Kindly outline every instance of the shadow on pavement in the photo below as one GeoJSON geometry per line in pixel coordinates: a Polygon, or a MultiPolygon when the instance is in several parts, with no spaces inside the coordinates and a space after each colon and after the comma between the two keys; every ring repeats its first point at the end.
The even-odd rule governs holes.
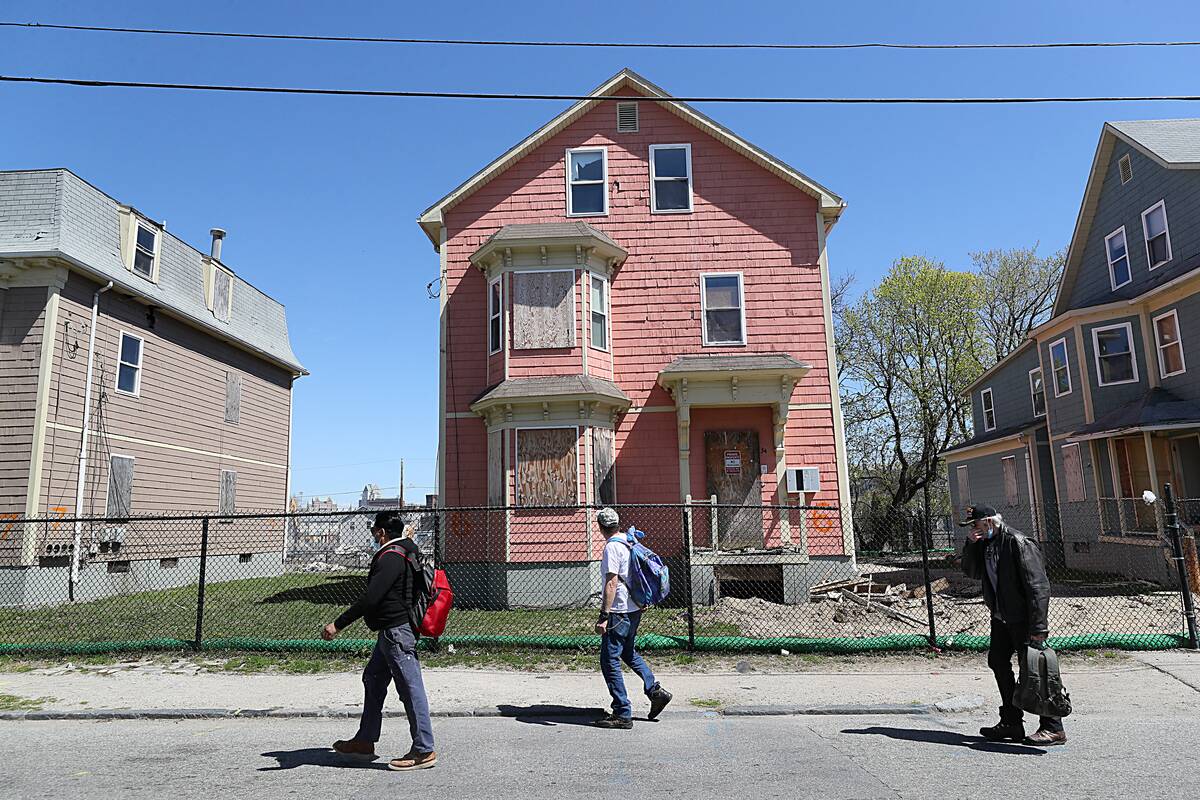
{"type": "Polygon", "coordinates": [[[275,751],[263,753],[264,757],[273,758],[278,762],[276,766],[260,767],[257,771],[270,771],[289,770],[304,766],[314,766],[356,769],[364,769],[387,770],[387,762],[370,760],[366,758],[339,754],[328,748],[305,748],[291,751],[275,751]]]}
{"type": "Polygon", "coordinates": [[[560,724],[584,726],[590,726],[598,720],[606,716],[607,712],[598,708],[587,708],[548,704],[526,706],[502,705],[496,706],[502,717],[513,718],[522,723],[549,726],[560,724]]]}
{"type": "Polygon", "coordinates": [[[953,731],[922,729],[910,729],[881,726],[874,726],[866,728],[841,730],[842,734],[879,735],[898,740],[948,745],[965,747],[976,750],[1014,755],[1046,755],[1046,750],[1036,747],[1012,743],[990,742],[980,737],[968,736],[953,731]]]}

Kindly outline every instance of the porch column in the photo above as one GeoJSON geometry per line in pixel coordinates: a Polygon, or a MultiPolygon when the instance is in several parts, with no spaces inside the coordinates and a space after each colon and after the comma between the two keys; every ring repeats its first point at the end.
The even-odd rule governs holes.
{"type": "Polygon", "coordinates": [[[690,484],[690,405],[677,400],[677,417],[681,500],[685,499],[691,493],[690,484]]]}
{"type": "MultiPolygon", "coordinates": [[[[1152,490],[1156,496],[1161,496],[1161,488],[1158,481],[1157,468],[1153,446],[1153,439],[1150,431],[1143,431],[1143,437],[1146,450],[1147,464],[1149,475],[1151,492],[1152,490]]],[[[1156,521],[1156,527],[1160,534],[1163,532],[1163,521],[1161,516],[1156,511],[1155,515],[1156,521]]]]}
{"type": "MultiPolygon", "coordinates": [[[[789,407],[788,402],[790,391],[784,391],[786,397],[774,406],[773,424],[775,452],[776,504],[785,507],[790,499],[786,491],[786,449],[785,438],[789,407]]],[[[789,511],[779,511],[779,518],[781,545],[785,547],[790,546],[792,542],[789,511]]],[[[801,525],[804,525],[804,513],[800,512],[801,525]]]]}

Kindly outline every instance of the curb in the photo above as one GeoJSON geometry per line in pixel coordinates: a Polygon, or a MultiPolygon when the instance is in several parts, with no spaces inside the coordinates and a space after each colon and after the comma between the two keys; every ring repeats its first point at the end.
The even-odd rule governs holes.
{"type": "MultiPolygon", "coordinates": [[[[285,709],[279,708],[251,709],[195,708],[191,709],[118,709],[19,711],[0,712],[0,721],[85,721],[249,719],[358,719],[361,711],[354,709],[285,709]]],[[[928,715],[940,712],[935,705],[905,705],[849,705],[816,707],[783,705],[749,705],[691,711],[668,712],[665,716],[679,718],[686,716],[721,717],[928,715]]],[[[544,720],[587,718],[600,718],[604,710],[589,708],[556,708],[552,711],[531,708],[525,711],[502,711],[494,706],[481,708],[431,712],[431,716],[437,718],[505,718],[518,719],[535,717],[544,720]]],[[[384,718],[405,718],[403,710],[384,710],[384,718]]]]}

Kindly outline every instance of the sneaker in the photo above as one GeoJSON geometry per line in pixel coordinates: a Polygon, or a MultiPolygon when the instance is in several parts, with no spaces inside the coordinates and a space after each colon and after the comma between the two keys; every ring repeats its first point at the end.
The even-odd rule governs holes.
{"type": "Polygon", "coordinates": [[[348,740],[338,740],[333,743],[332,749],[339,754],[370,758],[376,758],[374,743],[363,740],[353,739],[348,740]]]}
{"type": "Polygon", "coordinates": [[[621,717],[614,714],[610,714],[594,723],[595,727],[606,729],[615,729],[630,730],[633,726],[633,722],[631,717],[621,717]]]}
{"type": "Polygon", "coordinates": [[[395,771],[407,771],[430,768],[434,767],[437,762],[437,753],[432,751],[427,753],[419,753],[411,752],[401,757],[391,760],[388,764],[389,769],[395,771]]]}
{"type": "Polygon", "coordinates": [[[1025,732],[1022,723],[1007,723],[1002,721],[996,725],[980,728],[979,734],[985,739],[992,742],[1002,742],[1007,741],[1019,743],[1025,741],[1025,732]]]}
{"type": "Polygon", "coordinates": [[[655,720],[665,707],[671,702],[673,695],[664,689],[660,685],[656,684],[647,695],[650,699],[651,705],[650,711],[648,715],[648,720],[655,720]]]}
{"type": "Polygon", "coordinates": [[[1061,745],[1066,743],[1067,739],[1065,732],[1061,731],[1054,732],[1043,729],[1040,729],[1024,740],[1024,744],[1039,746],[1043,747],[1061,745]]]}

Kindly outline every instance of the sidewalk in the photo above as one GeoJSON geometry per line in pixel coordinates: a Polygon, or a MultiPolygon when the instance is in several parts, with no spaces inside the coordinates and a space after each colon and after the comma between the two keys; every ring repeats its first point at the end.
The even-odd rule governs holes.
{"type": "MultiPolygon", "coordinates": [[[[65,673],[55,669],[0,674],[0,695],[39,701],[20,711],[0,712],[0,719],[274,716],[357,716],[363,692],[358,672],[302,675],[207,673],[158,665],[119,670],[96,669],[65,673]]],[[[983,653],[974,658],[953,658],[944,666],[928,659],[890,660],[878,671],[771,673],[756,672],[698,673],[660,672],[657,677],[676,696],[669,713],[778,714],[863,713],[977,713],[989,717],[999,702],[983,653]]],[[[609,699],[599,673],[571,672],[538,673],[455,669],[426,669],[425,679],[433,713],[442,716],[512,716],[539,705],[565,715],[608,706],[609,699]]],[[[1200,654],[1171,651],[1133,654],[1108,666],[1100,664],[1064,669],[1064,681],[1079,713],[1116,704],[1152,715],[1183,705],[1200,711],[1200,654]]],[[[394,694],[387,709],[394,716],[403,712],[394,694]]],[[[635,694],[635,713],[643,713],[635,694]]]]}

